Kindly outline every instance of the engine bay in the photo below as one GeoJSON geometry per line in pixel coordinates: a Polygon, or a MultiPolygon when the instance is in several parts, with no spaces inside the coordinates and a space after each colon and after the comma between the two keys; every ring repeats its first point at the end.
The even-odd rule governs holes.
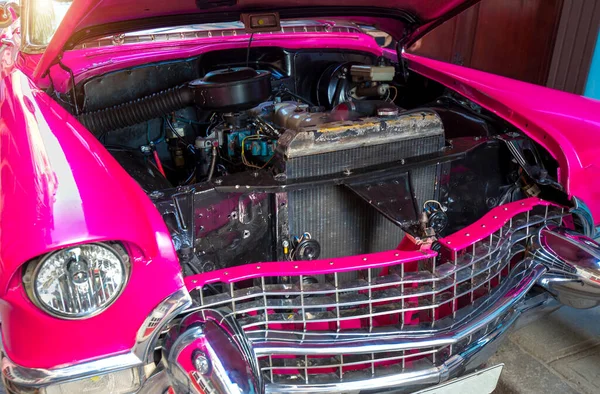
{"type": "Polygon", "coordinates": [[[497,117],[442,86],[405,70],[403,66],[370,54],[337,50],[293,51],[280,48],[256,48],[251,51],[234,50],[211,52],[197,58],[149,65],[102,75],[80,83],[76,89],[76,104],[84,110],[76,118],[94,134],[152,199],[168,225],[186,275],[258,261],[311,260],[361,254],[393,249],[406,237],[436,247],[436,239],[465,227],[496,206],[532,195],[551,194],[553,199],[563,198],[556,182],[553,160],[533,142],[497,117]]]}

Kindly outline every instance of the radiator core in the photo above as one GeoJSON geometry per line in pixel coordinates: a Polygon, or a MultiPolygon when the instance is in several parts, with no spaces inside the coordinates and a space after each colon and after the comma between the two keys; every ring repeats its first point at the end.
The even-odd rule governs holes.
{"type": "MultiPolygon", "coordinates": [[[[433,111],[418,111],[392,119],[369,118],[359,122],[352,122],[351,128],[346,129],[338,124],[324,124],[311,129],[290,132],[278,149],[279,170],[289,179],[309,179],[339,173],[354,171],[358,168],[384,164],[437,152],[444,146],[444,134],[441,120],[433,111]]],[[[373,206],[343,185],[328,184],[287,192],[289,236],[294,237],[308,232],[321,246],[321,258],[329,258],[394,249],[403,237],[403,231],[380,213],[373,206]]],[[[436,198],[436,181],[438,177],[438,165],[433,164],[410,170],[412,196],[419,207],[424,201],[436,198]]]]}

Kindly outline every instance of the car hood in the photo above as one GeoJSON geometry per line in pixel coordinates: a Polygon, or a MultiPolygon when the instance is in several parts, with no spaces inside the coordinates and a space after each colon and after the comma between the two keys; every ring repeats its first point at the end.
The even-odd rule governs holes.
{"type": "Polygon", "coordinates": [[[165,1],[144,0],[74,0],[43,54],[33,76],[40,78],[58,58],[62,52],[82,40],[97,36],[120,33],[133,30],[171,26],[179,24],[219,22],[239,20],[240,13],[268,11],[279,11],[282,18],[331,17],[342,17],[362,23],[372,24],[389,33],[406,45],[412,43],[431,29],[481,0],[380,0],[376,2],[369,0],[186,0],[165,1]]]}

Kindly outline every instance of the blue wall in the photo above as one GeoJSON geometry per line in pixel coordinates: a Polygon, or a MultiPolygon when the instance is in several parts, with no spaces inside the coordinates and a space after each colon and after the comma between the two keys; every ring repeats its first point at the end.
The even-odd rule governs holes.
{"type": "Polygon", "coordinates": [[[591,98],[600,99],[600,33],[597,38],[596,46],[591,65],[586,86],[584,95],[591,98]]]}

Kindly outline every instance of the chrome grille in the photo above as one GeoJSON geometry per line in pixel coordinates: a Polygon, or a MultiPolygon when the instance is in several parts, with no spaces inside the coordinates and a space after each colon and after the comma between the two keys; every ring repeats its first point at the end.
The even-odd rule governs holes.
{"type": "Polygon", "coordinates": [[[487,333],[489,328],[501,323],[496,321],[478,332],[470,334],[459,343],[397,349],[381,349],[371,352],[344,354],[339,351],[309,355],[294,348],[295,344],[325,344],[329,341],[341,342],[355,338],[381,338],[386,335],[402,333],[426,333],[448,328],[467,318],[474,318],[468,314],[485,303],[510,274],[527,268],[518,257],[525,249],[525,242],[538,226],[550,220],[562,221],[563,210],[536,199],[527,205],[510,204],[511,217],[494,224],[494,211],[490,212],[484,224],[477,223],[465,229],[464,237],[473,236],[473,242],[466,247],[452,247],[452,237],[440,240],[441,248],[438,253],[432,251],[410,252],[397,250],[353,257],[357,262],[354,269],[337,269],[338,260],[312,262],[266,263],[232,269],[214,276],[224,278],[232,274],[234,278],[220,283],[200,284],[192,293],[197,303],[196,308],[227,308],[235,317],[255,346],[273,341],[290,344],[285,353],[258,349],[259,361],[265,378],[272,383],[293,383],[316,384],[369,378],[408,371],[412,372],[434,367],[446,361],[458,351],[487,333]],[[276,275],[247,272],[274,269],[270,264],[290,264],[291,273],[284,269],[276,275]],[[322,268],[313,275],[305,273],[294,275],[292,271],[305,268],[304,272],[311,271],[304,264],[322,268]],[[475,226],[488,227],[475,235],[475,226]],[[329,267],[323,274],[322,266],[329,267]]]}

